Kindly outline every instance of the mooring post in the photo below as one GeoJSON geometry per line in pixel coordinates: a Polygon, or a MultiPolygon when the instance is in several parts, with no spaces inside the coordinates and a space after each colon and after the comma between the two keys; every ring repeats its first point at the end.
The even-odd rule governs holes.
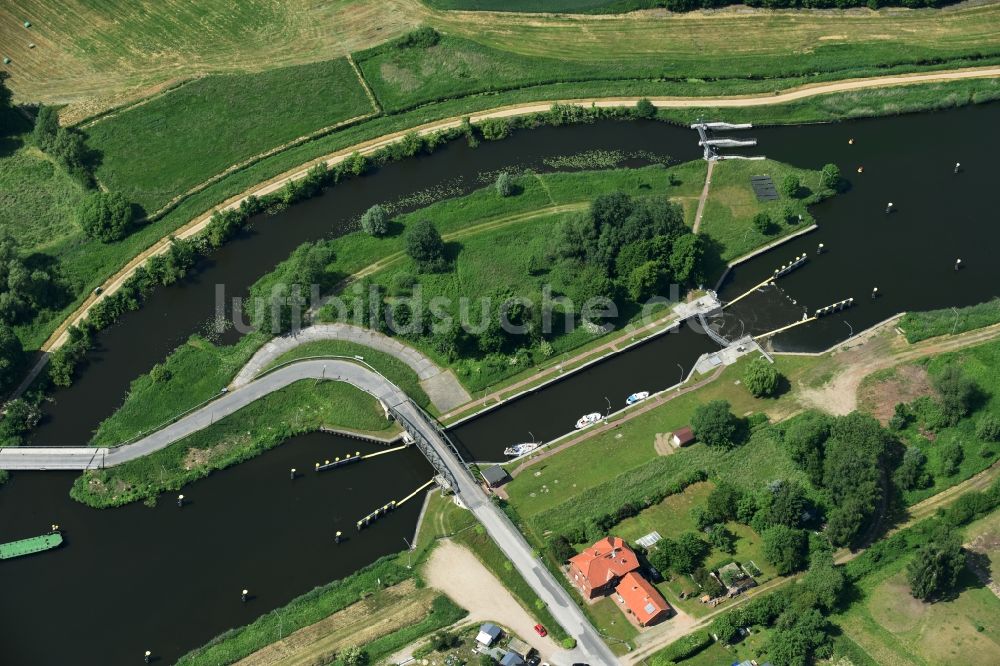
{"type": "Polygon", "coordinates": [[[146,650],[144,654],[144,663],[150,663],[150,660],[152,655],[151,651],[147,650],[146,650]]]}
{"type": "Polygon", "coordinates": [[[295,469],[294,467],[290,469],[290,478],[291,480],[295,480],[296,474],[296,467],[295,469]]]}
{"type": "Polygon", "coordinates": [[[342,532],[340,531],[336,531],[334,539],[336,544],[340,544],[340,543],[342,539],[342,532]]]}
{"type": "Polygon", "coordinates": [[[958,174],[960,170],[961,164],[960,166],[960,162],[956,162],[955,164],[954,171],[955,174],[958,174]]]}
{"type": "Polygon", "coordinates": [[[889,202],[887,205],[885,213],[888,214],[892,212],[893,208],[893,203],[889,202]]]}
{"type": "Polygon", "coordinates": [[[178,507],[182,507],[184,502],[184,495],[180,493],[177,497],[177,505],[178,507]]]}
{"type": "Polygon", "coordinates": [[[823,243],[819,243],[817,250],[817,254],[821,254],[822,253],[824,249],[824,245],[823,243]]]}
{"type": "Polygon", "coordinates": [[[955,263],[954,267],[956,271],[960,270],[962,262],[961,258],[958,258],[955,263]]]}
{"type": "Polygon", "coordinates": [[[878,288],[879,287],[875,286],[872,292],[872,296],[871,296],[873,300],[877,297],[878,292],[878,288]]]}
{"type": "Polygon", "coordinates": [[[241,592],[241,602],[246,602],[248,598],[248,590],[244,588],[241,592]]]}

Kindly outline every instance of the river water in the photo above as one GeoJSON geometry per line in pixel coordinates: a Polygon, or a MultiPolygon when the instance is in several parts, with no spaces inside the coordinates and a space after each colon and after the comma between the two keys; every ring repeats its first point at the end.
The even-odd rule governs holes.
{"type": "MultiPolygon", "coordinates": [[[[0,564],[0,611],[4,664],[135,663],[147,648],[167,663],[225,629],[245,623],[315,586],[353,571],[383,554],[399,551],[412,534],[420,503],[415,500],[362,534],[353,533],[354,520],[387,501],[403,497],[430,477],[431,469],[415,450],[392,454],[345,470],[288,480],[288,468],[309,469],[314,460],[374,446],[318,433],[297,438],[268,453],[184,488],[193,503],[178,510],[170,494],[154,508],[137,505],[102,511],[89,510],[68,498],[72,473],[20,473],[0,489],[0,541],[39,533],[54,521],[66,530],[67,546],[53,552],[0,564]],[[345,524],[351,541],[334,546],[332,532],[345,524]],[[255,597],[243,605],[238,597],[244,587],[255,597]]],[[[997,296],[1000,271],[991,257],[999,232],[990,187],[995,174],[986,157],[1000,150],[1000,104],[935,113],[837,124],[752,130],[761,143],[753,152],[809,168],[835,161],[850,181],[849,192],[814,207],[820,229],[735,268],[720,291],[723,299],[744,292],[798,253],[810,252],[811,261],[769,291],[746,298],[727,315],[725,331],[761,333],[798,320],[804,312],[852,296],[857,307],[778,336],[775,347],[787,350],[820,350],[901,310],[969,305],[997,296]],[[820,241],[829,251],[812,257],[820,241]],[[883,213],[890,200],[897,212],[883,213]],[[876,285],[882,297],[868,298],[876,285]],[[960,256],[965,269],[952,268],[960,256]]],[[[130,381],[148,370],[214,316],[216,283],[236,296],[303,242],[342,233],[361,212],[377,201],[396,201],[420,191],[466,192],[482,185],[477,176],[508,168],[547,169],[544,159],[591,150],[646,151],[684,161],[701,155],[692,131],[660,123],[604,123],[524,131],[473,150],[459,140],[429,156],[389,165],[371,176],[342,183],[325,195],[256,221],[253,231],[224,247],[183,283],[158,290],[142,309],[100,335],[88,367],[73,387],[58,392],[34,441],[40,444],[80,444],[122,402],[130,381]]],[[[504,446],[533,437],[546,440],[568,431],[579,414],[620,408],[629,392],[667,388],[688,372],[699,355],[717,347],[705,335],[685,326],[467,422],[451,433],[473,460],[498,460],[504,446]]]]}

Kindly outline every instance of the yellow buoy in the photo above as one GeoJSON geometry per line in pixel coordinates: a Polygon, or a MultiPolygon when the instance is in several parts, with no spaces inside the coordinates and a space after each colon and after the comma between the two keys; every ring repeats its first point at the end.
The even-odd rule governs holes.
{"type": "Polygon", "coordinates": [[[855,144],[854,143],[854,139],[852,138],[850,138],[848,142],[851,145],[855,144]]]}
{"type": "Polygon", "coordinates": [[[859,166],[857,170],[858,173],[863,173],[863,167],[859,166]]]}

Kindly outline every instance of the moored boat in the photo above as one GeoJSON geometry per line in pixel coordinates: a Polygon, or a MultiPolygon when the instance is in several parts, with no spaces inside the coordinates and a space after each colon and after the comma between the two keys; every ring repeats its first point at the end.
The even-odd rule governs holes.
{"type": "Polygon", "coordinates": [[[649,397],[650,393],[649,391],[642,391],[631,394],[627,399],[625,404],[629,406],[637,403],[649,397]]]}
{"type": "Polygon", "coordinates": [[[537,449],[540,445],[540,443],[530,442],[525,443],[521,443],[508,447],[504,451],[504,455],[511,457],[518,457],[537,449]]]}
{"type": "Polygon", "coordinates": [[[55,548],[62,544],[63,538],[57,525],[52,525],[52,530],[48,533],[38,536],[2,544],[0,544],[0,560],[11,559],[17,557],[33,554],[55,548]]]}
{"type": "Polygon", "coordinates": [[[575,428],[580,429],[585,428],[598,422],[602,419],[602,414],[595,412],[582,416],[576,423],[575,428]]]}

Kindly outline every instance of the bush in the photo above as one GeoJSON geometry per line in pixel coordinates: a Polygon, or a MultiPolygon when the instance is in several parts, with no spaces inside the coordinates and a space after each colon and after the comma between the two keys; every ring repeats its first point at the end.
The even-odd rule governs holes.
{"type": "Polygon", "coordinates": [[[795,174],[787,174],[782,180],[780,186],[781,193],[787,197],[791,198],[796,197],[801,187],[800,179],[795,174]]]}
{"type": "Polygon", "coordinates": [[[504,171],[498,175],[495,185],[497,193],[502,197],[506,197],[511,196],[514,192],[514,186],[512,178],[508,172],[504,171]]]}
{"type": "Polygon", "coordinates": [[[642,98],[638,102],[635,108],[635,115],[640,118],[649,119],[655,118],[657,114],[656,107],[652,104],[650,100],[646,98],[642,98]]]}
{"type": "Polygon", "coordinates": [[[714,400],[697,407],[693,415],[691,421],[693,431],[697,438],[708,445],[726,448],[731,448],[741,443],[739,421],[731,411],[729,402],[724,400],[714,400]]]}
{"type": "Polygon", "coordinates": [[[90,237],[106,243],[120,240],[126,236],[133,221],[134,214],[132,206],[122,194],[109,192],[96,192],[91,194],[82,201],[78,213],[78,222],[83,231],[90,237]]]}
{"type": "Polygon", "coordinates": [[[577,554],[572,545],[564,535],[559,535],[550,541],[549,546],[550,553],[557,562],[564,563],[577,554]]]}
{"type": "Polygon", "coordinates": [[[959,467],[964,458],[964,451],[959,442],[950,442],[942,447],[940,453],[940,471],[943,476],[952,476],[959,471],[959,467]]]}
{"type": "Polygon", "coordinates": [[[33,140],[36,146],[41,150],[47,152],[51,149],[55,142],[55,139],[59,129],[59,124],[58,113],[55,107],[45,106],[41,106],[38,111],[33,132],[33,140]]]}
{"type": "Polygon", "coordinates": [[[976,427],[976,436],[980,439],[989,442],[993,442],[1000,441],[1000,418],[993,414],[985,414],[979,420],[976,427]]]}
{"type": "Polygon", "coordinates": [[[361,648],[357,646],[351,646],[342,651],[338,656],[345,666],[363,666],[369,662],[367,653],[361,648]]]}
{"type": "Polygon", "coordinates": [[[841,177],[842,179],[840,168],[835,164],[829,163],[824,165],[821,171],[821,183],[823,187],[830,189],[840,189],[841,185],[841,177]]]}
{"type": "Polygon", "coordinates": [[[428,220],[422,220],[415,223],[407,230],[405,240],[407,253],[417,264],[420,270],[424,272],[439,272],[445,269],[447,265],[444,252],[444,243],[435,226],[428,220]]]}
{"type": "Polygon", "coordinates": [[[905,490],[911,490],[917,488],[925,488],[931,485],[932,480],[929,474],[925,471],[926,457],[922,450],[917,447],[907,447],[901,462],[894,474],[894,480],[897,486],[905,490]]]}
{"type": "Polygon", "coordinates": [[[907,578],[911,588],[911,594],[916,598],[926,601],[931,601],[939,599],[953,591],[957,583],[959,575],[965,566],[965,555],[959,535],[947,525],[942,524],[935,527],[929,540],[918,548],[916,555],[907,566],[907,578]]]}
{"type": "Polygon", "coordinates": [[[772,363],[762,356],[758,356],[748,363],[743,374],[743,383],[754,397],[766,397],[774,395],[779,385],[780,376],[772,363]]]}
{"type": "Polygon", "coordinates": [[[688,658],[702,651],[714,642],[708,630],[698,630],[673,642],[654,656],[652,663],[656,666],[663,666],[672,662],[678,662],[688,658]]]}
{"type": "Polygon", "coordinates": [[[510,121],[506,118],[488,118],[479,123],[478,127],[484,139],[489,140],[500,140],[509,136],[510,132],[510,121]]]}
{"type": "Polygon", "coordinates": [[[752,222],[754,228],[762,234],[769,235],[772,230],[772,221],[769,215],[764,211],[759,212],[753,217],[752,222]]]}
{"type": "Polygon", "coordinates": [[[403,49],[410,48],[428,48],[439,43],[441,36],[434,28],[424,26],[410,32],[400,37],[396,43],[398,47],[403,49]]]}
{"type": "Polygon", "coordinates": [[[0,391],[5,391],[13,386],[18,380],[27,359],[21,341],[9,326],[0,323],[0,391]]]}
{"type": "Polygon", "coordinates": [[[172,373],[165,364],[156,364],[150,372],[150,378],[155,383],[167,383],[172,377],[172,373]]]}
{"type": "Polygon", "coordinates": [[[973,381],[964,375],[960,367],[954,363],[945,367],[941,373],[933,377],[931,383],[939,395],[943,413],[949,425],[954,425],[969,413],[979,394],[979,389],[973,381]]]}
{"type": "Polygon", "coordinates": [[[763,543],[763,551],[766,558],[776,569],[779,574],[786,575],[803,568],[806,564],[808,540],[805,531],[778,524],[765,529],[761,536],[763,543]]]}
{"type": "Polygon", "coordinates": [[[561,645],[564,649],[571,650],[576,649],[577,643],[575,639],[571,637],[567,637],[561,641],[561,645]]]}
{"type": "Polygon", "coordinates": [[[374,237],[381,237],[387,235],[389,228],[389,218],[387,209],[382,204],[376,204],[365,211],[361,218],[361,226],[364,232],[374,237]]]}

